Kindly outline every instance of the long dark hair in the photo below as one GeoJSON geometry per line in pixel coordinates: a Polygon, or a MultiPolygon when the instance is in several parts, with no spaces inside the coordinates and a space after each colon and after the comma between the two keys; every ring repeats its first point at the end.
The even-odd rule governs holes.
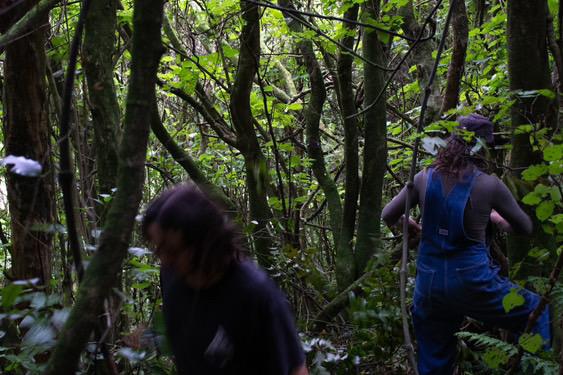
{"type": "Polygon", "coordinates": [[[174,187],[164,192],[151,202],[145,213],[142,224],[142,231],[145,238],[150,240],[149,235],[149,227],[155,223],[165,236],[172,231],[180,233],[183,246],[179,249],[172,250],[166,247],[156,250],[166,253],[156,253],[163,258],[172,259],[176,268],[184,274],[198,273],[205,276],[210,276],[225,270],[231,262],[242,260],[243,252],[240,242],[239,232],[230,218],[225,214],[224,209],[194,184],[183,184],[174,187]]]}
{"type": "Polygon", "coordinates": [[[471,150],[476,145],[475,141],[469,142],[465,140],[459,135],[453,135],[448,138],[446,147],[440,149],[436,158],[432,165],[435,169],[437,171],[447,176],[459,178],[467,168],[468,166],[473,165],[482,170],[487,170],[489,165],[486,155],[486,148],[484,148],[472,155],[471,150]]]}

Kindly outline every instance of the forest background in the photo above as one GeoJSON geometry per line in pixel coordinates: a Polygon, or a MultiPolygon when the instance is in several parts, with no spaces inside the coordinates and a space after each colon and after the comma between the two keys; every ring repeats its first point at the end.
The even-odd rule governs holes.
{"type": "MultiPolygon", "coordinates": [[[[175,372],[164,340],[157,262],[141,238],[138,222],[146,203],[169,186],[190,179],[223,203],[246,236],[248,250],[286,292],[294,309],[312,374],[401,374],[409,372],[410,345],[405,345],[402,324],[413,288],[414,264],[401,268],[402,236],[387,229],[380,221],[381,206],[412,180],[412,172],[430,164],[443,138],[452,131],[457,116],[477,112],[494,120],[498,147],[490,150],[491,170],[507,184],[536,223],[532,237],[495,233],[491,251],[507,275],[549,297],[557,340],[553,352],[543,353],[532,335],[518,342],[507,340],[506,334],[467,320],[458,336],[462,353],[458,368],[468,374],[503,373],[520,354],[523,373],[560,374],[563,291],[556,271],[561,268],[563,146],[561,132],[563,93],[563,4],[556,0],[307,0],[190,0],[82,0],[0,0],[0,77],[3,162],[0,200],[1,282],[0,366],[2,373],[171,374],[175,372]]],[[[516,290],[504,299],[507,311],[523,303],[516,290]]]]}

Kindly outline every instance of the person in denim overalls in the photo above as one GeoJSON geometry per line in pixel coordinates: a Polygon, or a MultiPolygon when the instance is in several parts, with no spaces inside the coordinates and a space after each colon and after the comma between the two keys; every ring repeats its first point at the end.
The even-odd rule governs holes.
{"type": "MultiPolygon", "coordinates": [[[[410,199],[421,206],[423,213],[412,314],[418,349],[418,369],[420,374],[453,374],[457,349],[457,343],[455,335],[466,315],[486,324],[519,333],[525,328],[529,316],[539,303],[540,299],[538,295],[518,286],[499,274],[499,267],[492,263],[486,238],[486,227],[490,220],[504,230],[525,233],[531,233],[531,221],[519,207],[506,187],[498,178],[488,175],[479,169],[482,158],[474,156],[475,142],[467,142],[454,134],[448,141],[446,148],[442,150],[433,166],[419,173],[415,179],[415,193],[410,199]],[[503,306],[503,298],[514,289],[526,299],[524,304],[506,312],[503,306]]],[[[474,132],[477,137],[490,144],[493,140],[492,123],[487,119],[477,114],[459,118],[460,128],[474,132]]],[[[400,218],[407,192],[404,190],[383,209],[382,218],[391,226],[400,218]]],[[[549,347],[550,337],[549,312],[547,308],[538,320],[534,330],[543,337],[545,345],[549,347]]],[[[412,220],[408,225],[412,234],[421,228],[412,220]]]]}

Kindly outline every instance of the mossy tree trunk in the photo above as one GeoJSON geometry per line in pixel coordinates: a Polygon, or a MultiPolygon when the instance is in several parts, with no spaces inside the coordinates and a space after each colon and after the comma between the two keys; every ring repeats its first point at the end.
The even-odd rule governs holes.
{"type": "MultiPolygon", "coordinates": [[[[311,40],[299,39],[297,46],[303,58],[297,60],[306,69],[310,82],[310,96],[304,111],[303,119],[305,124],[307,154],[312,161],[312,171],[326,197],[331,229],[335,246],[339,243],[342,218],[342,206],[336,183],[327,170],[320,137],[320,124],[323,108],[326,98],[326,89],[320,65],[315,55],[315,51],[311,40]]],[[[292,32],[300,33],[304,30],[302,25],[293,13],[287,13],[285,18],[288,27],[292,32]]],[[[336,265],[349,265],[353,262],[351,257],[347,258],[337,250],[336,257],[336,265]]],[[[279,0],[278,4],[285,8],[295,9],[292,2],[287,0],[279,0]]],[[[341,279],[342,273],[337,271],[337,278],[341,279]]],[[[345,284],[353,280],[340,280],[345,284]]]]}
{"type": "Polygon", "coordinates": [[[82,352],[89,338],[99,321],[99,317],[103,310],[104,303],[116,281],[127,251],[143,190],[146,153],[150,124],[151,113],[155,99],[156,73],[163,48],[161,42],[160,32],[163,12],[163,0],[135,0],[133,22],[134,26],[131,73],[126,104],[126,112],[124,122],[124,134],[119,150],[119,162],[117,174],[117,191],[105,223],[98,248],[87,269],[80,287],[76,302],[60,336],[47,368],[44,374],[71,374],[75,372],[82,352]]]}
{"type": "Polygon", "coordinates": [[[268,227],[272,214],[268,204],[267,195],[269,175],[267,162],[261,150],[253,123],[253,117],[250,104],[250,95],[255,76],[259,66],[260,54],[260,21],[259,8],[255,5],[242,0],[240,4],[244,23],[240,37],[240,48],[237,71],[230,98],[230,111],[233,124],[237,134],[237,146],[244,158],[246,174],[246,181],[249,197],[249,206],[251,219],[254,223],[253,232],[253,241],[255,254],[260,264],[267,267],[271,264],[272,240],[268,227]]]}
{"type": "MultiPolygon", "coordinates": [[[[353,65],[354,59],[351,54],[341,49],[337,59],[337,91],[344,129],[345,189],[340,237],[336,247],[342,264],[336,264],[337,282],[339,291],[343,290],[354,281],[356,272],[353,251],[353,242],[357,213],[360,186],[359,173],[358,121],[353,82],[353,65]]],[[[355,5],[344,13],[344,19],[357,20],[360,5],[355,5]]],[[[353,34],[344,37],[340,42],[349,49],[353,49],[356,38],[353,34]]],[[[349,23],[343,23],[342,27],[349,31],[356,31],[356,26],[349,23]]]]}
{"type": "MultiPolygon", "coordinates": [[[[92,118],[96,172],[96,195],[111,195],[117,183],[118,151],[120,116],[120,110],[113,79],[114,77],[113,60],[116,50],[117,12],[117,0],[101,0],[93,2],[90,6],[85,23],[85,31],[82,53],[82,63],[86,76],[90,109],[92,118]]],[[[113,323],[107,341],[113,342],[128,320],[125,313],[118,314],[121,303],[121,297],[115,294],[109,296],[108,312],[113,323]]],[[[98,225],[103,226],[110,205],[102,203],[104,200],[100,198],[90,200],[95,203],[95,211],[98,221],[98,225]]],[[[120,271],[114,287],[122,291],[122,272],[120,271]]],[[[100,319],[102,326],[106,329],[105,319],[100,319]]],[[[101,368],[105,370],[104,364],[100,364],[101,368]]],[[[107,352],[106,348],[102,350],[107,352]]]]}
{"type": "Polygon", "coordinates": [[[116,0],[102,0],[92,2],[86,20],[82,62],[87,80],[88,94],[94,132],[94,144],[96,157],[98,194],[111,194],[116,185],[117,171],[117,150],[119,129],[120,113],[113,80],[114,70],[112,61],[115,51],[117,19],[117,5],[116,0]]]}
{"type": "MultiPolygon", "coordinates": [[[[436,46],[433,39],[420,42],[415,47],[413,41],[409,41],[410,48],[414,48],[412,55],[412,60],[416,63],[417,69],[417,76],[419,87],[421,91],[421,99],[424,94],[424,91],[430,78],[434,63],[433,51],[436,46]]],[[[413,1],[409,0],[399,11],[399,15],[404,18],[401,27],[406,36],[412,39],[416,39],[421,31],[422,26],[417,20],[414,8],[413,1]]],[[[425,116],[424,123],[427,124],[437,119],[440,113],[440,109],[442,104],[442,97],[440,91],[440,84],[437,76],[432,86],[425,116]]]]}
{"type": "MultiPolygon", "coordinates": [[[[380,220],[383,182],[387,162],[386,131],[386,106],[385,95],[382,95],[379,101],[364,113],[365,140],[364,144],[363,157],[362,183],[360,193],[360,204],[358,214],[358,222],[357,239],[355,251],[356,273],[358,275],[363,273],[369,261],[381,246],[380,220]]],[[[364,104],[371,105],[384,87],[386,77],[382,70],[370,64],[364,64],[364,75],[365,95],[364,104]]],[[[386,66],[386,60],[382,45],[375,31],[364,28],[362,41],[363,55],[367,60],[372,61],[381,66],[386,66]]],[[[372,1],[364,5],[364,11],[371,19],[377,19],[379,15],[380,1],[372,1]]]]}

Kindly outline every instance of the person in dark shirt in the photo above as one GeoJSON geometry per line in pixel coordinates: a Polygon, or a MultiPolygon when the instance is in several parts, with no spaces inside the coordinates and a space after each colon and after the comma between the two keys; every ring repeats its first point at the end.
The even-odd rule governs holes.
{"type": "MultiPolygon", "coordinates": [[[[413,220],[409,220],[409,234],[419,233],[421,237],[417,260],[417,271],[413,301],[412,315],[418,347],[418,372],[422,375],[451,375],[454,371],[457,344],[454,334],[459,329],[464,317],[468,316],[490,325],[521,333],[525,327],[531,312],[538,306],[540,299],[538,295],[520,287],[499,274],[499,267],[491,262],[486,232],[487,224],[491,221],[503,230],[526,234],[532,233],[532,222],[519,206],[505,185],[497,177],[485,174],[486,158],[482,152],[476,152],[480,145],[493,143],[493,124],[480,114],[458,118],[459,128],[474,133],[475,137],[468,141],[458,134],[452,135],[432,166],[416,175],[411,198],[411,202],[420,206],[422,213],[422,227],[413,220]],[[523,304],[508,311],[503,307],[503,298],[514,289],[524,298],[523,304]]],[[[389,227],[395,225],[402,217],[408,192],[405,187],[383,210],[382,217],[389,227]]],[[[545,309],[533,330],[542,336],[545,346],[549,346],[551,335],[548,309],[545,309]]]]}
{"type": "Polygon", "coordinates": [[[262,269],[245,256],[238,242],[235,226],[215,202],[194,185],[185,184],[177,186],[164,192],[151,203],[145,213],[142,225],[144,235],[155,247],[155,252],[161,262],[161,283],[163,299],[163,311],[168,334],[179,375],[228,375],[237,374],[308,375],[304,355],[288,302],[281,291],[262,269]]]}

